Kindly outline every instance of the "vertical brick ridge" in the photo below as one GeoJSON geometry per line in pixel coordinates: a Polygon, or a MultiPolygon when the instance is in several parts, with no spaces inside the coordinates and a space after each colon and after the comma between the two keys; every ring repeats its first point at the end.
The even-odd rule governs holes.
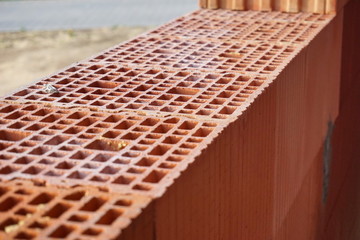
{"type": "Polygon", "coordinates": [[[209,0],[205,1],[201,0],[199,2],[200,7],[204,8],[213,9],[243,10],[262,11],[280,11],[292,13],[302,12],[319,13],[317,14],[334,13],[336,10],[336,0],[239,0],[239,2],[236,0],[231,1],[229,0],[209,0]]]}

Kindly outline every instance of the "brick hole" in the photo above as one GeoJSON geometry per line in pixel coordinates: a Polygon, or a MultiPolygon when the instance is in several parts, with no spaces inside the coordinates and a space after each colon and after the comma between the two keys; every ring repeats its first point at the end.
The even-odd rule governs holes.
{"type": "Polygon", "coordinates": [[[14,225],[17,225],[19,222],[19,220],[11,217],[12,218],[8,218],[1,223],[0,226],[0,230],[4,232],[6,231],[4,230],[8,229],[6,228],[14,225]]]}
{"type": "Polygon", "coordinates": [[[48,155],[48,156],[56,158],[62,158],[68,154],[66,152],[62,152],[58,151],[56,152],[54,152],[48,155]]]}
{"type": "Polygon", "coordinates": [[[69,158],[72,158],[70,159],[82,160],[88,157],[91,153],[85,152],[83,151],[79,151],[77,152],[69,158]]]}
{"type": "Polygon", "coordinates": [[[26,124],[28,123],[21,122],[17,122],[9,126],[9,128],[18,129],[22,128],[28,125],[26,124]]]}
{"type": "Polygon", "coordinates": [[[146,91],[151,88],[152,88],[152,85],[148,85],[142,84],[144,85],[141,85],[134,89],[134,91],[146,91]]]}
{"type": "Polygon", "coordinates": [[[90,134],[82,134],[78,136],[78,138],[83,139],[90,139],[94,138],[94,135],[90,134]]]}
{"type": "Polygon", "coordinates": [[[158,159],[159,158],[149,157],[145,157],[143,158],[135,164],[136,166],[147,167],[148,167],[154,164],[158,159]]]}
{"type": "Polygon", "coordinates": [[[35,235],[37,234],[23,231],[21,232],[20,232],[13,238],[18,239],[33,239],[37,236],[35,235]]]}
{"type": "Polygon", "coordinates": [[[55,168],[60,169],[64,169],[68,170],[74,167],[76,165],[74,164],[73,163],[64,161],[64,162],[59,163],[56,167],[55,165],[55,168]]]}
{"type": "Polygon", "coordinates": [[[44,169],[39,167],[33,166],[32,166],[28,168],[21,173],[32,175],[36,175],[40,173],[40,172],[44,169]]]}
{"type": "Polygon", "coordinates": [[[78,127],[71,127],[65,131],[63,132],[66,134],[74,134],[72,135],[79,133],[84,130],[84,128],[78,127]]]}
{"type": "Polygon", "coordinates": [[[13,106],[7,106],[3,108],[0,110],[0,113],[9,113],[17,109],[17,107],[13,106]]]}
{"type": "Polygon", "coordinates": [[[69,98],[60,98],[62,99],[58,100],[58,102],[65,103],[69,103],[73,101],[73,99],[69,98]]]}
{"type": "Polygon", "coordinates": [[[149,183],[156,183],[160,182],[163,177],[169,172],[164,171],[154,170],[144,178],[143,181],[149,183]]]}
{"type": "Polygon", "coordinates": [[[117,218],[121,216],[123,212],[119,210],[113,209],[109,209],[96,223],[96,224],[105,225],[111,225],[117,218]]]}
{"type": "Polygon", "coordinates": [[[150,191],[152,188],[150,186],[141,184],[136,184],[132,189],[136,190],[145,191],[150,191]]]}
{"type": "Polygon", "coordinates": [[[71,205],[69,204],[59,203],[54,206],[42,216],[45,216],[43,217],[58,218],[71,208],[71,205]]]}
{"type": "Polygon", "coordinates": [[[45,109],[40,109],[40,110],[32,114],[32,115],[37,116],[45,116],[53,112],[51,111],[53,110],[45,109]]]}
{"type": "Polygon", "coordinates": [[[149,152],[149,155],[154,155],[158,156],[165,155],[167,151],[172,147],[170,146],[163,145],[159,145],[155,147],[149,152]]]}
{"type": "Polygon", "coordinates": [[[185,143],[179,146],[182,148],[184,148],[193,149],[197,147],[197,144],[196,144],[185,143]]]}
{"type": "Polygon", "coordinates": [[[112,158],[112,155],[104,154],[99,154],[95,156],[91,161],[101,162],[105,162],[112,158]]]}
{"type": "MultiPolygon", "coordinates": [[[[24,195],[30,195],[33,193],[31,191],[23,189],[18,189],[20,190],[15,191],[15,194],[24,195]]],[[[1,197],[1,193],[0,195],[1,197]]]]}
{"type": "Polygon", "coordinates": [[[118,125],[113,128],[117,129],[124,129],[126,130],[132,127],[132,126],[137,122],[133,121],[126,120],[122,122],[118,125]]]}
{"type": "Polygon", "coordinates": [[[185,109],[196,109],[200,107],[200,105],[198,104],[187,104],[185,107],[185,109]]]}
{"type": "Polygon", "coordinates": [[[20,145],[20,146],[25,147],[32,147],[38,144],[36,142],[26,141],[24,143],[23,141],[20,145]]]}
{"type": "MultiPolygon", "coordinates": [[[[28,149],[24,148],[20,148],[14,147],[16,148],[13,148],[9,150],[7,150],[8,152],[15,153],[22,153],[26,151],[28,149]]],[[[0,150],[3,150],[8,147],[12,145],[9,144],[5,145],[4,143],[0,143],[0,150]]]]}
{"type": "Polygon", "coordinates": [[[219,112],[220,114],[224,114],[229,115],[233,113],[237,108],[235,107],[226,107],[222,108],[219,112]]]}
{"type": "Polygon", "coordinates": [[[121,176],[117,178],[111,183],[117,184],[128,185],[135,179],[135,178],[136,177],[126,176],[121,176]]]}
{"type": "Polygon", "coordinates": [[[107,199],[104,198],[94,197],[91,199],[80,208],[81,211],[94,212],[96,211],[102,206],[106,203],[107,199]]]}
{"type": "Polygon", "coordinates": [[[172,88],[167,92],[172,94],[187,95],[196,95],[199,91],[199,89],[185,88],[176,87],[172,88]]]}
{"type": "Polygon", "coordinates": [[[149,148],[145,146],[134,146],[130,149],[136,151],[144,151],[149,148]]]}
{"type": "Polygon", "coordinates": [[[18,111],[16,112],[15,112],[11,114],[10,114],[3,119],[18,119],[22,117],[22,116],[26,114],[26,113],[18,111]]]}
{"type": "Polygon", "coordinates": [[[179,129],[190,130],[194,128],[197,124],[197,122],[191,121],[185,121],[177,128],[179,129]]]}
{"type": "Polygon", "coordinates": [[[54,164],[54,160],[44,159],[43,159],[38,162],[39,164],[50,165],[54,164]]]}
{"type": "Polygon", "coordinates": [[[196,113],[198,115],[203,115],[207,116],[212,114],[212,111],[210,110],[201,110],[196,113]]]}
{"type": "Polygon", "coordinates": [[[59,123],[56,124],[70,125],[74,123],[74,122],[75,121],[71,120],[64,119],[57,122],[59,123]]]}
{"type": "Polygon", "coordinates": [[[149,128],[140,126],[141,127],[137,127],[133,129],[133,131],[140,132],[148,132],[149,130],[149,128]]]}
{"type": "Polygon", "coordinates": [[[179,142],[182,138],[181,137],[173,136],[169,136],[165,138],[163,142],[163,143],[170,144],[175,144],[179,142]]]}
{"type": "Polygon", "coordinates": [[[56,136],[54,137],[48,141],[43,144],[47,145],[58,145],[68,140],[71,137],[63,136],[56,136]]]}
{"type": "Polygon", "coordinates": [[[85,196],[86,192],[84,191],[76,191],[76,192],[69,194],[63,198],[66,200],[77,201],[79,201],[85,196]]]}
{"type": "MultiPolygon", "coordinates": [[[[36,100],[40,98],[40,96],[38,95],[31,95],[27,97],[24,99],[31,100],[36,100]]],[[[12,99],[10,96],[10,99],[8,98],[5,99],[11,100],[15,100],[17,99],[12,99]]]]}
{"type": "Polygon", "coordinates": [[[120,138],[122,139],[131,140],[135,140],[141,136],[143,134],[137,133],[133,133],[131,132],[127,134],[120,138]]]}
{"type": "Polygon", "coordinates": [[[9,130],[0,130],[0,140],[9,141],[19,141],[29,136],[31,134],[28,132],[15,131],[9,130]]]}
{"type": "Polygon", "coordinates": [[[187,155],[191,152],[189,150],[183,149],[178,149],[174,151],[173,154],[180,155],[187,155]]]}
{"type": "Polygon", "coordinates": [[[24,130],[36,131],[44,128],[47,126],[44,124],[34,124],[29,127],[24,130]]]}
{"type": "Polygon", "coordinates": [[[21,164],[28,164],[34,161],[34,158],[29,157],[25,156],[23,157],[22,157],[16,160],[14,163],[21,164]]]}
{"type": "Polygon", "coordinates": [[[81,215],[75,214],[71,216],[68,220],[69,221],[76,222],[80,222],[78,223],[83,222],[84,222],[88,220],[88,217],[85,215],[81,215]]]}
{"type": "MultiPolygon", "coordinates": [[[[97,97],[92,95],[88,95],[84,97],[83,96],[82,100],[89,100],[90,101],[96,99],[97,97]]],[[[79,118],[72,118],[75,119],[81,119],[82,117],[83,116],[80,117],[79,115],[79,118]]]]}
{"type": "Polygon", "coordinates": [[[171,124],[175,124],[179,122],[181,120],[178,118],[168,118],[170,119],[166,119],[164,122],[164,123],[171,124]]]}
{"type": "Polygon", "coordinates": [[[91,134],[97,134],[103,132],[103,129],[99,128],[91,128],[87,130],[86,133],[91,134]]]}
{"type": "Polygon", "coordinates": [[[83,165],[82,168],[91,169],[95,169],[99,168],[99,164],[89,163],[87,163],[83,165]]]}
{"type": "Polygon", "coordinates": [[[112,104],[108,104],[106,107],[106,109],[117,109],[122,107],[124,105],[120,104],[110,103],[112,104]]]}
{"type": "Polygon", "coordinates": [[[101,234],[102,232],[102,230],[101,229],[93,228],[89,228],[85,230],[82,233],[82,235],[93,236],[97,236],[101,234]]]}
{"type": "Polygon", "coordinates": [[[131,168],[127,170],[128,173],[137,174],[141,174],[146,170],[142,168],[131,168]]]}
{"type": "Polygon", "coordinates": [[[56,171],[50,170],[52,171],[47,171],[49,172],[45,173],[45,176],[54,177],[58,177],[63,175],[63,172],[61,171],[56,171]]]}
{"type": "Polygon", "coordinates": [[[102,106],[106,105],[106,102],[104,101],[96,101],[92,103],[89,105],[96,106],[102,106]]]}
{"type": "Polygon", "coordinates": [[[175,135],[188,135],[189,131],[183,130],[176,130],[172,133],[175,135]]]}
{"type": "Polygon", "coordinates": [[[64,71],[67,72],[75,72],[79,70],[81,68],[77,67],[72,67],[64,71]]]}
{"type": "Polygon", "coordinates": [[[75,179],[82,179],[86,178],[88,174],[84,172],[78,171],[76,171],[74,172],[67,176],[69,177],[66,178],[75,179]]]}
{"type": "Polygon", "coordinates": [[[27,216],[31,215],[35,212],[34,211],[26,208],[21,208],[15,212],[16,215],[27,216]]]}
{"type": "Polygon", "coordinates": [[[106,81],[94,81],[94,82],[88,85],[88,87],[91,87],[105,89],[111,89],[115,88],[120,84],[118,83],[106,81]]]}
{"type": "Polygon", "coordinates": [[[186,102],[190,100],[191,98],[192,97],[181,96],[179,98],[178,96],[175,100],[175,101],[182,102],[186,102]]]}
{"type": "Polygon", "coordinates": [[[13,166],[9,167],[11,166],[7,166],[0,169],[0,174],[3,175],[7,175],[12,173],[18,171],[19,168],[17,168],[13,166]]]}
{"type": "Polygon", "coordinates": [[[54,195],[47,193],[42,193],[38,195],[29,202],[30,205],[35,205],[46,204],[50,202],[54,197],[54,195]]]}
{"type": "Polygon", "coordinates": [[[10,197],[8,197],[1,202],[0,203],[0,212],[3,212],[8,211],[14,207],[19,203],[20,203],[21,200],[18,198],[10,197]]]}
{"type": "Polygon", "coordinates": [[[165,101],[169,100],[173,98],[173,96],[168,94],[164,94],[157,98],[157,99],[161,100],[165,100],[165,101]]]}
{"type": "Polygon", "coordinates": [[[56,133],[56,131],[43,130],[45,131],[41,131],[39,134],[43,135],[47,135],[47,136],[51,135],[55,135],[56,133]]]}
{"type": "Polygon", "coordinates": [[[162,162],[159,166],[159,168],[166,169],[172,169],[176,167],[178,165],[174,164],[165,162],[163,164],[162,162]]]}
{"type": "Polygon", "coordinates": [[[48,129],[55,130],[62,130],[68,126],[64,125],[55,125],[53,126],[52,126],[48,129]]]}
{"type": "Polygon", "coordinates": [[[95,140],[86,146],[84,148],[96,150],[111,151],[119,151],[123,149],[127,144],[122,141],[109,140],[105,139],[99,139],[95,140]]]}
{"type": "Polygon", "coordinates": [[[124,95],[124,97],[133,98],[135,98],[141,95],[143,93],[139,92],[132,92],[134,91],[130,92],[124,95]]]}
{"type": "Polygon", "coordinates": [[[36,229],[44,229],[49,225],[44,222],[35,221],[35,222],[29,225],[29,228],[36,229]]]}
{"type": "Polygon", "coordinates": [[[113,139],[120,135],[122,133],[119,131],[110,131],[106,132],[106,133],[101,136],[103,137],[113,139]]]}
{"type": "Polygon", "coordinates": [[[130,151],[128,152],[127,152],[121,155],[124,157],[133,158],[134,158],[138,157],[140,154],[141,153],[135,152],[130,151]]]}
{"type": "Polygon", "coordinates": [[[91,178],[90,181],[101,182],[107,182],[109,179],[109,177],[105,176],[95,176],[91,178]]]}
{"type": "Polygon", "coordinates": [[[77,124],[75,125],[82,126],[86,127],[91,125],[95,123],[96,121],[97,123],[97,119],[95,118],[85,118],[85,119],[77,123],[77,124]]]}
{"type": "MultiPolygon", "coordinates": [[[[0,155],[0,160],[9,160],[13,158],[11,155],[1,154],[0,155]]],[[[1,150],[1,145],[0,148],[1,150]]]]}
{"type": "Polygon", "coordinates": [[[118,168],[110,166],[106,166],[106,167],[102,169],[100,173],[105,174],[107,174],[112,175],[117,173],[120,169],[121,168],[118,168]]]}
{"type": "Polygon", "coordinates": [[[215,119],[226,119],[227,117],[227,115],[217,114],[212,117],[215,119]]]}
{"type": "Polygon", "coordinates": [[[160,124],[159,126],[155,128],[152,132],[155,133],[166,133],[170,130],[172,129],[172,125],[170,125],[160,124]]]}
{"type": "Polygon", "coordinates": [[[62,225],[60,226],[49,235],[49,237],[56,238],[65,238],[74,231],[74,228],[67,225],[62,225]]]}
{"type": "MultiPolygon", "coordinates": [[[[185,103],[181,102],[172,102],[168,105],[173,106],[181,106],[185,103]]],[[[171,110],[175,110],[175,108],[171,108],[171,110]]]]}

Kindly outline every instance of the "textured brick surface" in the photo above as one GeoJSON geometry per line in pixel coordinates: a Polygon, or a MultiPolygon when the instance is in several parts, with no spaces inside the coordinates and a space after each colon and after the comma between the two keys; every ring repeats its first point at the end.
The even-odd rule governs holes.
{"type": "Polygon", "coordinates": [[[199,5],[203,8],[215,9],[222,8],[220,9],[243,10],[270,11],[273,10],[293,13],[301,11],[305,12],[318,13],[324,14],[325,13],[334,13],[337,9],[337,2],[339,2],[339,5],[345,4],[345,0],[304,0],[306,1],[298,0],[240,0],[199,0],[199,5]]]}
{"type": "Polygon", "coordinates": [[[114,47],[16,91],[0,100],[0,177],[3,195],[0,199],[0,211],[4,212],[0,233],[9,238],[55,238],[88,239],[93,235],[99,239],[119,236],[120,232],[151,200],[154,204],[141,214],[141,218],[127,229],[125,236],[132,239],[182,239],[186,236],[199,239],[206,229],[217,226],[218,216],[232,218],[236,223],[240,215],[245,226],[233,230],[220,229],[218,234],[209,231],[208,240],[218,235],[230,240],[240,234],[246,239],[264,239],[283,227],[280,223],[287,220],[286,212],[294,210],[290,203],[295,201],[302,202],[302,195],[298,199],[296,193],[309,190],[309,182],[304,183],[302,178],[316,174],[310,171],[326,130],[323,123],[337,116],[339,48],[338,28],[328,26],[334,16],[304,13],[291,14],[276,12],[236,12],[225,10],[199,10],[134,39],[114,47]],[[44,217],[52,215],[51,224],[43,226],[40,233],[29,226],[35,223],[16,213],[20,208],[33,209],[28,213],[44,217]],[[204,209],[213,209],[206,225],[198,233],[187,229],[190,215],[198,219],[204,209]],[[78,191],[88,189],[94,198],[107,200],[68,200],[64,196],[78,191]],[[29,204],[41,191],[49,203],[38,214],[29,204]],[[333,39],[323,48],[333,47],[332,51],[319,55],[311,49],[322,47],[323,38],[333,39]],[[327,74],[322,66],[318,72],[310,67],[323,59],[329,59],[327,74]],[[133,206],[117,207],[116,202],[122,199],[134,201],[133,206]],[[95,210],[90,214],[81,213],[87,201],[95,210]],[[17,197],[18,188],[29,189],[29,196],[17,197]],[[136,235],[140,225],[146,223],[147,235],[136,235]],[[313,130],[317,137],[309,137],[308,143],[302,142],[313,130]],[[84,223],[72,224],[70,217],[75,214],[74,219],[84,223]],[[295,149],[294,145],[302,147],[303,156],[295,149]],[[263,218],[259,225],[254,224],[257,217],[263,218]],[[58,90],[49,94],[50,85],[58,90]],[[274,200],[278,199],[282,206],[274,205],[274,200]],[[184,200],[180,202],[170,200],[177,197],[184,200]],[[127,217],[126,210],[135,214],[127,217]],[[185,198],[186,192],[195,193],[185,198]],[[297,157],[286,159],[294,153],[297,157]],[[300,173],[293,178],[296,169],[300,173]],[[284,187],[275,189],[274,184],[284,187]],[[238,183],[230,186],[228,181],[238,183]],[[272,200],[264,203],[270,195],[272,200]],[[102,204],[107,208],[96,208],[102,204]],[[195,170],[202,173],[193,175],[195,170]],[[252,216],[255,207],[258,211],[252,216]],[[325,81],[327,88],[322,88],[325,81]]]}
{"type": "Polygon", "coordinates": [[[0,211],[2,212],[0,216],[0,239],[94,239],[112,239],[119,236],[121,231],[129,225],[131,220],[140,214],[140,209],[144,207],[149,203],[150,199],[144,196],[119,194],[114,192],[107,192],[101,191],[97,188],[89,186],[76,186],[72,188],[62,188],[38,182],[16,180],[8,182],[0,182],[0,211]]]}

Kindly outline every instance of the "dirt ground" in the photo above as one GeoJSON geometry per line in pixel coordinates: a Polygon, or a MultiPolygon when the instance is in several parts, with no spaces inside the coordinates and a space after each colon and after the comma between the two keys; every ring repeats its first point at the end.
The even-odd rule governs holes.
{"type": "Polygon", "coordinates": [[[65,67],[73,63],[84,59],[93,55],[114,45],[136,36],[146,31],[151,29],[151,27],[114,27],[98,29],[72,31],[74,30],[32,32],[0,33],[0,96],[8,93],[24,85],[39,79],[65,67]]]}

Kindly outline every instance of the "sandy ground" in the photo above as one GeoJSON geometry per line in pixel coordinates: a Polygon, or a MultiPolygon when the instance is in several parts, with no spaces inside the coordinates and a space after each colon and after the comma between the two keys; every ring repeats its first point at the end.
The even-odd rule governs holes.
{"type": "Polygon", "coordinates": [[[48,75],[73,63],[84,59],[93,55],[114,45],[136,36],[152,28],[150,27],[113,27],[107,28],[74,31],[70,30],[63,31],[31,32],[0,33],[0,94],[1,96],[29,83],[48,75]]]}

